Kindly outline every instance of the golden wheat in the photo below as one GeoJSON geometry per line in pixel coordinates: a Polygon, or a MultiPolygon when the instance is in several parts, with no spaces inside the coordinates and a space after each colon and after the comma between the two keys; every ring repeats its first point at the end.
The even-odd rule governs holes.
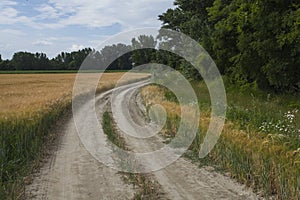
{"type": "MultiPolygon", "coordinates": [[[[75,80],[76,74],[12,74],[8,75],[0,74],[0,116],[18,115],[20,113],[33,112],[45,107],[49,106],[53,102],[55,102],[63,98],[71,99],[71,97],[73,86],[75,80]]],[[[114,85],[125,73],[107,73],[102,76],[98,86],[99,88],[114,85]]],[[[133,73],[126,79],[139,79],[145,77],[145,74],[137,74],[133,73]]],[[[92,74],[84,74],[84,76],[89,76],[93,77],[98,75],[92,74]]]]}

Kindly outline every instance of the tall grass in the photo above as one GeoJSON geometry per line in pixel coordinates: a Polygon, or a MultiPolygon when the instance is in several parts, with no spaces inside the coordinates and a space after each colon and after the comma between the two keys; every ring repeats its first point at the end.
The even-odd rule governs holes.
{"type": "MultiPolygon", "coordinates": [[[[227,115],[227,120],[222,135],[214,149],[206,158],[201,160],[197,159],[198,152],[208,127],[210,116],[210,105],[209,94],[205,85],[203,82],[194,82],[193,85],[199,99],[201,114],[198,133],[190,149],[192,153],[188,156],[201,163],[214,165],[218,168],[230,172],[232,177],[252,188],[266,198],[287,199],[300,199],[300,122],[300,117],[297,111],[300,107],[300,101],[298,96],[293,96],[270,94],[266,94],[254,88],[245,92],[232,87],[227,87],[227,94],[229,105],[227,115]]],[[[151,86],[143,89],[142,94],[144,101],[149,104],[161,104],[166,108],[168,115],[168,119],[165,128],[164,133],[174,135],[180,114],[178,110],[179,105],[174,101],[174,97],[167,92],[162,88],[151,86]]]]}
{"type": "Polygon", "coordinates": [[[24,182],[22,177],[26,175],[30,170],[32,162],[41,155],[41,150],[51,128],[59,118],[61,118],[66,111],[70,110],[71,102],[65,99],[61,99],[53,104],[48,109],[44,109],[38,112],[24,114],[17,117],[1,118],[0,121],[0,174],[1,177],[0,182],[0,195],[1,199],[19,199],[23,194],[24,190],[23,186],[24,182]]]}

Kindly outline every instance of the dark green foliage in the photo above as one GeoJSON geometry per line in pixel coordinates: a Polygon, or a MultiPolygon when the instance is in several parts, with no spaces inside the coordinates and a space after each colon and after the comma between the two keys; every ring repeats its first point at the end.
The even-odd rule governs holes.
{"type": "Polygon", "coordinates": [[[66,52],[62,52],[57,56],[51,60],[51,65],[52,63],[51,69],[59,69],[74,70],[78,70],[84,60],[92,51],[92,49],[90,48],[86,48],[75,52],[68,53],[66,52]]]}
{"type": "Polygon", "coordinates": [[[12,60],[6,60],[2,61],[0,58],[0,70],[4,71],[23,70],[79,70],[80,66],[84,66],[84,69],[95,70],[104,70],[105,66],[109,70],[128,70],[132,69],[131,52],[130,53],[131,47],[123,44],[116,44],[118,45],[106,46],[99,52],[94,50],[90,48],[87,48],[69,53],[67,52],[62,52],[54,58],[50,60],[45,53],[40,53],[18,52],[13,55],[12,60]],[[89,59],[86,60],[87,56],[89,59]]]}
{"type": "Polygon", "coordinates": [[[0,70],[78,70],[85,58],[91,53],[92,49],[88,48],[74,52],[69,53],[63,52],[54,58],[50,60],[45,53],[35,53],[35,54],[27,52],[18,52],[14,54],[12,60],[7,60],[0,62],[0,70]]]}
{"type": "Polygon", "coordinates": [[[218,62],[229,61],[229,65],[225,66],[228,72],[235,82],[242,79],[246,82],[256,82],[260,88],[271,88],[275,90],[295,91],[299,89],[299,70],[296,69],[299,64],[299,52],[297,52],[297,46],[300,35],[291,37],[289,41],[287,36],[300,28],[295,26],[296,18],[288,15],[294,15],[295,8],[290,1],[278,1],[250,3],[249,2],[240,0],[241,1],[235,1],[227,5],[223,4],[224,8],[217,2],[210,10],[211,19],[222,18],[215,25],[215,29],[228,34],[229,35],[225,38],[217,34],[213,34],[213,41],[215,45],[214,49],[216,53],[218,62]],[[223,44],[222,48],[217,49],[217,46],[223,44]],[[228,55],[227,58],[222,58],[222,55],[228,55]],[[226,48],[227,45],[232,48],[226,48]]]}
{"type": "Polygon", "coordinates": [[[131,52],[131,46],[123,44],[118,44],[116,45],[106,46],[100,51],[102,52],[94,52],[97,64],[95,66],[96,69],[102,69],[107,66],[107,70],[128,70],[132,69],[131,52]]]}
{"type": "Polygon", "coordinates": [[[156,61],[156,52],[155,48],[157,43],[153,36],[142,35],[137,38],[138,39],[134,38],[131,40],[133,49],[135,49],[132,53],[132,60],[133,66],[138,66],[156,61]]]}
{"type": "Polygon", "coordinates": [[[33,70],[37,69],[41,66],[48,66],[49,64],[49,60],[46,55],[47,54],[42,53],[38,53],[34,54],[27,52],[18,52],[14,54],[12,59],[11,61],[11,65],[17,70],[26,70],[30,69],[33,70]]]}
{"type": "MultiPolygon", "coordinates": [[[[174,5],[178,6],[174,9],[168,9],[167,12],[159,16],[159,20],[163,21],[163,28],[167,28],[183,32],[183,33],[187,34],[194,39],[202,43],[209,44],[210,32],[211,27],[208,21],[208,13],[206,8],[212,6],[214,0],[175,0],[174,5]]],[[[205,46],[208,47],[209,45],[205,46]]]]}
{"type": "MultiPolygon", "coordinates": [[[[235,1],[221,0],[175,0],[174,5],[177,6],[173,9],[169,9],[158,18],[163,22],[163,27],[183,32],[198,41],[210,54],[214,59],[221,73],[229,76],[232,83],[242,85],[255,82],[260,88],[283,92],[296,92],[300,90],[300,72],[299,68],[300,62],[300,1],[275,0],[269,1],[253,1],[239,0],[235,1]]],[[[189,70],[189,74],[193,73],[189,70]]]]}

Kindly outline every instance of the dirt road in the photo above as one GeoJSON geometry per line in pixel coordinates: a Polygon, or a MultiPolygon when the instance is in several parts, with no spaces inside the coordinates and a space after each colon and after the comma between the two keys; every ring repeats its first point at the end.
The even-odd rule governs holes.
{"type": "MultiPolygon", "coordinates": [[[[132,186],[124,183],[120,174],[116,171],[106,166],[109,162],[105,165],[95,159],[99,150],[110,155],[110,147],[102,130],[98,130],[94,132],[89,131],[100,127],[94,125],[94,121],[86,115],[92,107],[93,100],[84,104],[81,109],[75,116],[70,118],[67,122],[61,129],[62,138],[57,150],[52,157],[34,177],[33,183],[26,188],[27,197],[30,199],[129,199],[133,198],[135,191],[132,186]],[[75,124],[74,119],[83,121],[82,125],[75,124]],[[85,147],[88,145],[90,147],[88,152],[85,147]],[[77,130],[81,130],[79,136],[78,137],[77,130]]],[[[179,158],[176,162],[158,171],[153,172],[153,177],[159,183],[164,194],[161,198],[164,199],[257,199],[257,196],[243,186],[230,179],[207,168],[200,168],[190,162],[184,158],[179,158]]],[[[120,134],[122,134],[128,147],[134,152],[148,152],[156,150],[164,146],[163,140],[159,135],[155,135],[147,139],[137,139],[135,136],[143,133],[145,137],[149,136],[151,129],[156,127],[151,125],[147,130],[142,128],[148,124],[145,118],[145,109],[139,96],[139,89],[148,82],[143,81],[114,89],[114,97],[110,99],[112,90],[100,95],[96,98],[96,108],[98,118],[101,118],[102,114],[112,106],[113,115],[115,121],[120,128],[120,134]],[[132,131],[132,136],[125,135],[123,131],[132,131]]],[[[142,165],[146,168],[150,162],[145,161],[142,165]]]]}
{"type": "Polygon", "coordinates": [[[34,179],[32,184],[27,186],[26,191],[27,199],[47,199],[51,200],[94,199],[129,199],[133,198],[135,192],[132,186],[123,183],[122,178],[120,174],[94,159],[82,145],[77,134],[73,118],[70,118],[61,130],[62,139],[57,148],[57,150],[51,158],[42,168],[39,173],[34,174],[34,179]]]}

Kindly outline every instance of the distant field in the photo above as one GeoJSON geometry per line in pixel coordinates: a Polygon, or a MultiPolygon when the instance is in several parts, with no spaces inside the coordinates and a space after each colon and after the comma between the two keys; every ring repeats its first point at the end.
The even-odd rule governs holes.
{"type": "MultiPolygon", "coordinates": [[[[0,71],[0,74],[61,74],[76,73],[79,71],[77,70],[25,70],[17,71],[19,70],[16,70],[12,71],[0,71]]],[[[104,71],[102,70],[82,70],[79,72],[86,73],[100,73],[104,71]]],[[[111,73],[122,72],[126,72],[129,70],[107,70],[103,73],[111,73]]]]}
{"type": "MultiPolygon", "coordinates": [[[[62,100],[62,98],[66,98],[70,99],[76,74],[0,74],[0,116],[7,116],[19,114],[24,113],[33,112],[48,106],[55,101],[62,100]]],[[[99,87],[109,86],[116,83],[117,80],[121,78],[124,73],[108,73],[103,75],[100,84],[99,82],[99,87]]],[[[140,78],[146,75],[140,74],[132,74],[132,79],[140,78]]],[[[94,76],[96,75],[90,74],[86,74],[89,76],[94,76]]]]}

